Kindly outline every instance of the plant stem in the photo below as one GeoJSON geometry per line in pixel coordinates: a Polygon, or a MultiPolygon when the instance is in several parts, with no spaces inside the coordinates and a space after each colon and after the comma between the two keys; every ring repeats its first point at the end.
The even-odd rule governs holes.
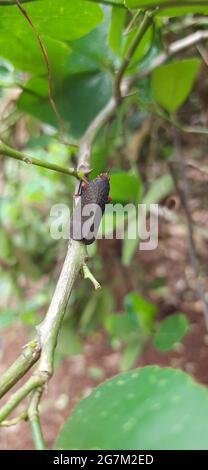
{"type": "Polygon", "coordinates": [[[129,86],[131,86],[135,83],[141,79],[146,77],[157,67],[163,64],[170,59],[180,52],[190,48],[208,39],[208,31],[204,30],[199,30],[179,40],[175,41],[171,43],[167,46],[167,50],[160,53],[152,60],[150,65],[149,65],[129,79],[129,86]]]}
{"type": "Polygon", "coordinates": [[[27,410],[26,410],[20,414],[20,415],[13,419],[9,420],[2,421],[0,424],[1,427],[10,427],[15,425],[24,420],[26,420],[28,415],[27,410]]]}
{"type": "Polygon", "coordinates": [[[43,161],[34,157],[29,156],[5,144],[0,140],[0,154],[6,156],[10,157],[23,162],[41,167],[61,173],[76,177],[77,179],[82,180],[84,176],[84,172],[78,171],[73,168],[68,168],[68,169],[52,163],[46,162],[43,161]]]}
{"type": "Polygon", "coordinates": [[[44,384],[46,380],[44,374],[35,374],[29,378],[28,381],[11,396],[8,401],[0,410],[0,422],[2,422],[17,406],[32,390],[44,384]]]}
{"type": "Polygon", "coordinates": [[[40,357],[40,348],[37,341],[32,341],[26,345],[23,349],[22,353],[19,357],[11,366],[2,376],[0,380],[0,398],[2,398],[7,391],[11,389],[13,385],[17,383],[20,378],[25,374],[40,357]]]}
{"type": "Polygon", "coordinates": [[[84,279],[89,279],[92,283],[94,286],[95,290],[97,290],[101,288],[101,286],[95,278],[91,272],[86,264],[83,264],[83,269],[84,279]]]}
{"type": "Polygon", "coordinates": [[[46,373],[49,379],[53,372],[53,365],[54,353],[57,342],[58,335],[64,315],[66,307],[73,285],[84,262],[86,254],[86,249],[84,243],[71,240],[68,249],[67,253],[56,288],[47,313],[42,323],[37,328],[38,335],[42,351],[38,370],[42,373],[46,373]]]}
{"type": "Polygon", "coordinates": [[[46,448],[42,432],[39,415],[39,404],[42,393],[42,388],[38,388],[33,392],[30,404],[28,408],[28,417],[32,432],[34,442],[36,450],[43,450],[46,448]]]}
{"type": "Polygon", "coordinates": [[[176,8],[185,7],[197,6],[195,7],[202,6],[208,6],[208,1],[204,0],[199,1],[195,0],[189,0],[185,1],[181,0],[168,0],[166,1],[161,1],[156,4],[151,2],[149,3],[143,3],[138,1],[138,2],[139,3],[134,5],[133,9],[141,8],[146,10],[157,7],[157,12],[163,9],[178,7],[176,8]]]}
{"type": "Polygon", "coordinates": [[[153,11],[151,12],[147,11],[144,16],[143,20],[140,25],[138,29],[137,33],[132,42],[129,48],[121,66],[117,73],[114,85],[114,92],[115,98],[118,104],[120,102],[122,98],[121,89],[121,82],[124,74],[129,65],[133,55],[142,39],[144,35],[152,23],[152,18],[154,13],[153,11]]]}

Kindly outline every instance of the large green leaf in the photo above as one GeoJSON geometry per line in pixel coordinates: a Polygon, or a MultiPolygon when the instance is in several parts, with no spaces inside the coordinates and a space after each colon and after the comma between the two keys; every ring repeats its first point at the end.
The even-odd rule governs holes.
{"type": "Polygon", "coordinates": [[[194,382],[189,375],[179,370],[150,366],[118,375],[102,384],[93,391],[90,396],[82,400],[76,407],[65,423],[54,445],[56,449],[138,449],[151,450],[158,449],[162,450],[193,449],[208,449],[208,392],[205,387],[194,382]]]}
{"type": "Polygon", "coordinates": [[[156,68],[153,72],[151,78],[151,84],[154,97],[157,102],[164,107],[167,111],[172,112],[176,111],[182,104],[188,96],[192,88],[194,79],[198,70],[199,65],[200,61],[196,58],[192,58],[173,62],[156,68]]]}
{"type": "Polygon", "coordinates": [[[164,319],[159,325],[156,332],[154,339],[154,346],[158,349],[162,351],[166,351],[172,348],[176,343],[180,341],[187,332],[189,327],[189,324],[187,318],[184,314],[178,314],[174,314],[164,319]]]}
{"type": "Polygon", "coordinates": [[[178,2],[178,6],[175,6],[175,0],[125,0],[125,3],[128,8],[148,8],[156,6],[163,6],[164,3],[164,9],[158,11],[158,15],[171,16],[176,16],[181,15],[187,13],[208,13],[208,1],[204,0],[195,0],[195,2],[187,0],[181,0],[178,2]],[[173,7],[170,7],[171,1],[173,2],[173,7]],[[184,5],[187,3],[188,6],[184,5]],[[199,3],[199,5],[196,4],[199,3]]]}
{"type": "MultiPolygon", "coordinates": [[[[7,31],[2,34],[0,32],[0,52],[1,56],[7,59],[18,69],[25,71],[29,71],[36,74],[47,74],[46,64],[40,49],[40,47],[34,34],[31,35],[30,31],[23,31],[15,29],[12,31],[7,31]]],[[[70,50],[68,45],[60,41],[57,41],[49,37],[43,35],[42,38],[47,51],[50,64],[53,75],[53,79],[58,78],[62,76],[65,62],[70,50]]]]}
{"type": "MultiPolygon", "coordinates": [[[[64,120],[69,126],[70,134],[75,137],[79,137],[85,130],[92,120],[107,102],[111,95],[112,91],[111,78],[108,72],[98,73],[93,73],[79,74],[68,77],[63,81],[62,87],[55,92],[54,96],[59,112],[64,120]]],[[[21,95],[18,104],[19,109],[32,115],[38,118],[42,121],[57,126],[57,122],[53,112],[49,104],[47,94],[47,81],[39,78],[33,78],[26,84],[26,88],[21,95]]]]}
{"type": "Polygon", "coordinates": [[[109,24],[108,16],[106,14],[104,20],[92,31],[83,37],[74,41],[70,42],[71,52],[66,62],[66,72],[71,74],[84,72],[91,71],[96,71],[101,68],[105,68],[111,60],[113,56],[107,45],[107,41],[109,24]]]}
{"type": "MultiPolygon", "coordinates": [[[[71,40],[78,38],[92,30],[103,18],[103,14],[100,6],[95,3],[88,2],[84,0],[37,0],[39,1],[29,3],[25,6],[26,10],[38,32],[56,39],[71,40]]],[[[18,9],[16,5],[1,8],[0,21],[0,34],[5,34],[5,31],[11,32],[16,31],[26,32],[30,31],[30,27],[25,18],[18,9]]],[[[35,34],[31,31],[31,35],[35,34]]],[[[11,46],[15,48],[15,44],[11,46]]]]}

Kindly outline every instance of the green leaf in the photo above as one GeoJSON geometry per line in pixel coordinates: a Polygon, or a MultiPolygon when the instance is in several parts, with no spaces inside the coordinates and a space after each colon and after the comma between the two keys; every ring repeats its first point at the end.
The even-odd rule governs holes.
{"type": "Polygon", "coordinates": [[[171,1],[175,4],[175,0],[138,0],[125,0],[125,3],[128,8],[148,8],[150,5],[152,9],[153,5],[158,6],[162,6],[163,2],[167,7],[167,3],[169,8],[165,8],[164,4],[164,9],[158,11],[157,14],[160,16],[177,16],[182,15],[186,13],[208,13],[208,1],[204,0],[204,6],[200,4],[202,0],[196,0],[195,3],[197,5],[190,5],[188,0],[178,1],[178,6],[170,7],[171,1]],[[189,4],[187,7],[185,6],[186,2],[189,4]],[[199,5],[197,6],[198,1],[199,5]]]}
{"type": "Polygon", "coordinates": [[[86,72],[93,71],[97,71],[106,67],[113,58],[113,55],[109,49],[107,43],[107,39],[109,23],[108,16],[106,15],[103,22],[102,20],[98,27],[85,36],[70,43],[71,51],[66,62],[66,72],[69,72],[70,74],[86,72]]]}
{"type": "Polygon", "coordinates": [[[110,179],[110,194],[114,202],[116,201],[129,202],[134,202],[138,200],[140,194],[141,188],[141,182],[139,177],[135,174],[130,174],[123,172],[119,172],[111,174],[110,179]]]}
{"type": "MultiPolygon", "coordinates": [[[[112,92],[112,86],[111,77],[108,72],[87,73],[75,75],[65,78],[61,87],[53,94],[59,111],[63,119],[69,126],[70,134],[74,137],[80,137],[92,120],[108,101],[112,92]]],[[[47,90],[47,81],[39,78],[33,78],[26,84],[26,88],[22,93],[18,102],[18,106],[21,111],[27,112],[38,118],[42,121],[57,126],[57,121],[51,108],[48,101],[47,90]]]]}
{"type": "Polygon", "coordinates": [[[120,56],[122,50],[122,46],[123,40],[122,34],[125,22],[126,12],[124,9],[119,9],[115,7],[112,7],[111,19],[109,31],[109,45],[114,52],[118,55],[120,56]]]}
{"type": "MultiPolygon", "coordinates": [[[[144,35],[132,57],[128,68],[132,71],[132,68],[136,65],[138,65],[138,62],[142,59],[143,59],[146,54],[147,53],[151,43],[152,37],[152,28],[149,28],[144,35]]],[[[125,56],[134,38],[137,33],[138,27],[130,31],[127,37],[123,51],[123,57],[125,56]]]]}
{"type": "Polygon", "coordinates": [[[172,62],[168,64],[157,67],[153,72],[151,78],[151,84],[153,93],[155,100],[169,112],[171,113],[177,110],[187,98],[192,88],[195,77],[199,68],[200,60],[196,58],[191,58],[172,62]]]}
{"type": "Polygon", "coordinates": [[[54,445],[54,449],[114,449],[157,450],[208,449],[208,392],[205,387],[194,382],[189,375],[179,370],[151,366],[120,374],[102,384],[93,390],[90,396],[80,401],[66,421],[54,445]]]}
{"type": "Polygon", "coordinates": [[[161,351],[166,351],[174,347],[174,345],[182,339],[187,332],[189,328],[189,323],[186,316],[179,313],[171,315],[163,320],[159,325],[156,331],[154,339],[154,346],[161,351]]]}
{"type": "Polygon", "coordinates": [[[154,181],[151,184],[142,202],[142,203],[146,205],[148,213],[150,207],[150,204],[155,204],[157,203],[165,197],[172,191],[173,187],[173,181],[170,175],[166,174],[158,178],[154,181]]]}
{"type": "Polygon", "coordinates": [[[130,314],[135,314],[138,320],[138,322],[143,331],[143,333],[147,335],[151,334],[153,327],[153,320],[156,313],[157,309],[155,304],[151,303],[145,299],[136,292],[131,292],[125,296],[124,303],[125,310],[130,314]]]}
{"type": "Polygon", "coordinates": [[[134,214],[132,214],[132,220],[129,221],[128,227],[124,234],[124,239],[122,245],[122,264],[125,266],[129,266],[132,260],[134,254],[137,248],[139,241],[139,235],[137,231],[136,236],[135,238],[129,238],[128,231],[130,231],[131,233],[131,229],[132,227],[132,233],[135,228],[135,225],[134,214]]]}
{"type": "MultiPolygon", "coordinates": [[[[39,45],[36,36],[29,31],[23,31],[14,29],[13,31],[7,31],[0,35],[0,46],[1,56],[7,59],[18,69],[25,71],[29,71],[36,74],[47,74],[46,64],[39,45]]],[[[42,38],[47,51],[49,61],[53,77],[58,81],[64,72],[65,62],[70,50],[68,45],[62,42],[43,35],[42,38]]]]}
{"type": "MultiPolygon", "coordinates": [[[[3,5],[3,7],[8,5],[5,4],[11,5],[14,4],[14,0],[2,0],[4,1],[0,3],[0,9],[3,5]]],[[[38,0],[20,0],[22,4],[23,3],[29,3],[35,1],[36,1],[38,0]]]]}
{"type": "Polygon", "coordinates": [[[123,352],[121,356],[121,358],[119,362],[119,370],[123,372],[129,370],[133,365],[135,361],[138,357],[141,350],[142,344],[137,341],[138,342],[133,341],[135,342],[130,342],[127,347],[123,352]]]}
{"type": "Polygon", "coordinates": [[[121,314],[117,313],[118,314],[111,314],[106,317],[105,322],[105,327],[107,331],[112,337],[116,337],[122,341],[126,342],[130,341],[131,337],[135,337],[135,332],[138,339],[139,337],[139,325],[136,316],[128,313],[121,314]]]}
{"type": "MultiPolygon", "coordinates": [[[[99,5],[89,2],[81,0],[72,1],[70,0],[39,0],[39,1],[28,3],[25,8],[35,27],[39,34],[51,37],[57,40],[71,40],[79,38],[94,28],[103,18],[103,14],[99,5]]],[[[20,12],[16,5],[2,8],[0,18],[0,30],[2,35],[4,35],[5,31],[10,32],[16,31],[24,33],[25,32],[31,33],[31,37],[34,34],[25,18],[20,12]]],[[[14,43],[11,47],[15,47],[14,43]]],[[[31,56],[31,61],[34,59],[31,56]]]]}

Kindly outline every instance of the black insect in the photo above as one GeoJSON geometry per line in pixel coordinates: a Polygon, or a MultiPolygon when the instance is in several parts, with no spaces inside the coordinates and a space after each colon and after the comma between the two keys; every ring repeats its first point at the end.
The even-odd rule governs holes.
{"type": "Polygon", "coordinates": [[[86,245],[88,245],[94,242],[96,238],[103,213],[104,213],[106,204],[112,199],[109,197],[110,185],[109,180],[111,179],[107,173],[102,173],[88,183],[82,182],[78,196],[80,196],[77,203],[74,208],[73,215],[70,226],[70,235],[72,239],[80,241],[82,240],[86,245]]]}

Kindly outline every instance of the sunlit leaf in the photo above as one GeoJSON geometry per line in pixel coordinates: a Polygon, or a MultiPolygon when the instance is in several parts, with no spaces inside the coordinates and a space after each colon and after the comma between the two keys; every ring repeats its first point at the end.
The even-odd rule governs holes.
{"type": "Polygon", "coordinates": [[[182,339],[187,332],[189,328],[189,323],[187,317],[183,314],[173,314],[169,316],[159,323],[159,325],[157,328],[154,339],[154,346],[158,349],[162,351],[166,351],[172,348],[178,342],[182,339]]]}
{"type": "Polygon", "coordinates": [[[200,60],[196,58],[192,58],[190,59],[186,59],[169,63],[156,68],[153,72],[151,78],[151,84],[153,93],[155,100],[169,112],[171,113],[177,110],[187,98],[192,88],[194,80],[200,64],[200,60]]]}

